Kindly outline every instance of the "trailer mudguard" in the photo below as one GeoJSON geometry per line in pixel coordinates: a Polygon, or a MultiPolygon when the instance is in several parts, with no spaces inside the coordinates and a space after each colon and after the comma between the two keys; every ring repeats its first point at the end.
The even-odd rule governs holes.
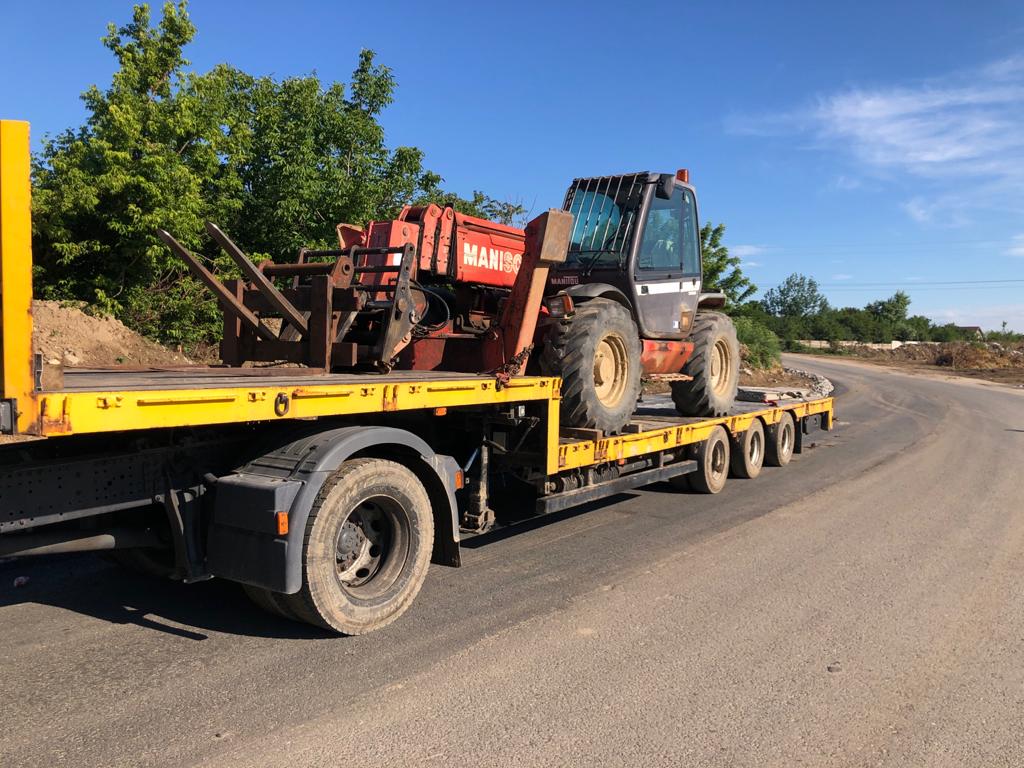
{"type": "Polygon", "coordinates": [[[458,510],[454,493],[459,465],[452,457],[437,454],[418,436],[403,429],[375,426],[350,426],[308,433],[256,459],[216,483],[207,552],[207,568],[212,575],[284,593],[296,593],[302,585],[302,556],[306,523],[317,494],[330,475],[352,456],[376,456],[400,460],[420,478],[432,503],[435,521],[433,562],[456,566],[460,565],[458,510]],[[288,511],[288,534],[278,535],[277,515],[279,511],[288,511]]]}

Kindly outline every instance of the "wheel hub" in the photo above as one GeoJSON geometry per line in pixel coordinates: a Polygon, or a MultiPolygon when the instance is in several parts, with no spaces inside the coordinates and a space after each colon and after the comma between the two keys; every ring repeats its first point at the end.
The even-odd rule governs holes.
{"type": "Polygon", "coordinates": [[[756,466],[760,464],[762,451],[762,439],[760,433],[755,432],[751,437],[748,456],[751,463],[756,466]]]}
{"type": "Polygon", "coordinates": [[[614,406],[620,401],[625,390],[629,363],[625,342],[618,335],[610,334],[600,339],[595,352],[593,372],[597,397],[605,406],[614,406]]]}
{"type": "Polygon", "coordinates": [[[711,356],[710,377],[711,388],[717,394],[724,394],[731,378],[733,361],[730,352],[729,346],[725,339],[720,338],[715,341],[711,356]]]}
{"type": "Polygon", "coordinates": [[[380,569],[387,546],[387,534],[384,515],[378,506],[370,502],[365,502],[354,509],[342,525],[338,535],[336,547],[336,569],[339,580],[347,586],[354,587],[365,583],[371,579],[380,569]]]}
{"type": "Polygon", "coordinates": [[[713,475],[717,477],[721,475],[726,471],[727,465],[725,446],[720,442],[714,445],[712,449],[710,468],[713,475]]]}

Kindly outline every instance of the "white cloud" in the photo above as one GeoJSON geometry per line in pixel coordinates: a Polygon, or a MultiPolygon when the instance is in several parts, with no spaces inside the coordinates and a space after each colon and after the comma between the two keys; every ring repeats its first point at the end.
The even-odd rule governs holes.
{"type": "Polygon", "coordinates": [[[1024,133],[1019,130],[1024,113],[1024,86],[1011,83],[982,82],[966,85],[926,85],[915,88],[846,91],[820,100],[814,114],[823,135],[838,140],[847,146],[860,161],[877,168],[892,168],[925,177],[1016,175],[1024,172],[1024,133]]]}
{"type": "Polygon", "coordinates": [[[1013,237],[1012,242],[1013,243],[1005,252],[1008,256],[1024,258],[1024,234],[1020,234],[1013,237]]]}
{"type": "Polygon", "coordinates": [[[727,129],[735,133],[760,136],[803,134],[813,136],[815,148],[834,150],[850,157],[858,165],[854,176],[841,175],[832,182],[838,189],[851,188],[865,174],[887,179],[904,178],[914,181],[921,191],[901,206],[912,219],[925,225],[958,226],[967,223],[971,210],[997,208],[1018,212],[1024,211],[1024,96],[1024,55],[1017,55],[976,69],[903,85],[851,88],[819,97],[814,104],[791,112],[759,117],[732,116],[726,120],[727,129]]]}
{"type": "Polygon", "coordinates": [[[833,180],[832,184],[837,190],[847,191],[856,190],[863,187],[863,182],[861,179],[841,174],[833,180]]]}
{"type": "Polygon", "coordinates": [[[1016,54],[1005,59],[992,63],[985,68],[985,72],[991,77],[996,80],[1012,79],[1024,73],[1024,54],[1016,54]]]}
{"type": "Polygon", "coordinates": [[[852,279],[853,276],[850,274],[843,273],[840,273],[832,275],[831,279],[838,281],[844,281],[852,279]]]}
{"type": "Polygon", "coordinates": [[[729,246],[730,255],[743,258],[760,255],[764,253],[768,250],[766,246],[747,244],[729,246]]]}
{"type": "Polygon", "coordinates": [[[932,216],[932,207],[920,198],[914,198],[902,204],[904,211],[912,218],[920,223],[925,223],[931,220],[932,216]]]}
{"type": "Polygon", "coordinates": [[[762,266],[762,262],[754,261],[750,261],[744,260],[741,265],[748,268],[754,268],[762,266]]]}
{"type": "Polygon", "coordinates": [[[922,224],[929,224],[945,227],[961,227],[970,223],[968,211],[974,201],[969,197],[946,195],[934,197],[916,196],[901,204],[901,208],[915,221],[922,224]]]}

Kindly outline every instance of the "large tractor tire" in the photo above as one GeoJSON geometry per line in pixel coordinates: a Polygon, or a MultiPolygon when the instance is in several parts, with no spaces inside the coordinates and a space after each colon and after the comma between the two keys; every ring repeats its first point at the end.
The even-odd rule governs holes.
{"type": "Polygon", "coordinates": [[[600,430],[608,434],[618,433],[629,421],[639,397],[641,385],[641,346],[637,327],[628,309],[614,300],[597,298],[577,306],[573,314],[560,320],[549,330],[539,362],[543,374],[562,377],[561,402],[561,423],[565,426],[600,430]]]}
{"type": "Polygon", "coordinates": [[[734,403],[737,394],[740,363],[740,353],[735,327],[727,316],[714,312],[702,312],[697,315],[690,338],[694,345],[694,352],[680,372],[693,378],[689,381],[672,383],[671,387],[674,404],[681,416],[718,417],[727,415],[734,403]]]}

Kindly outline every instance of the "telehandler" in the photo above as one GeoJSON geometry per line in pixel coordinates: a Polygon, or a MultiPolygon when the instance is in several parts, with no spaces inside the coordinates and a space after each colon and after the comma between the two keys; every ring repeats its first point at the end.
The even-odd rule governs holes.
{"type": "Polygon", "coordinates": [[[739,346],[730,318],[716,311],[726,303],[723,293],[704,290],[695,192],[685,168],[674,174],[640,173],[575,179],[568,189],[562,211],[552,210],[536,218],[523,230],[434,205],[406,206],[394,220],[370,222],[366,227],[338,224],[338,249],[301,250],[294,264],[254,263],[215,225],[207,224],[209,233],[238,264],[248,280],[220,282],[166,231],[160,236],[216,294],[226,317],[220,356],[226,364],[285,360],[329,372],[419,370],[495,373],[501,382],[525,371],[562,378],[562,425],[616,435],[626,425],[640,396],[642,376],[668,378],[677,410],[685,416],[723,416],[730,410],[738,388],[739,346]]]}

